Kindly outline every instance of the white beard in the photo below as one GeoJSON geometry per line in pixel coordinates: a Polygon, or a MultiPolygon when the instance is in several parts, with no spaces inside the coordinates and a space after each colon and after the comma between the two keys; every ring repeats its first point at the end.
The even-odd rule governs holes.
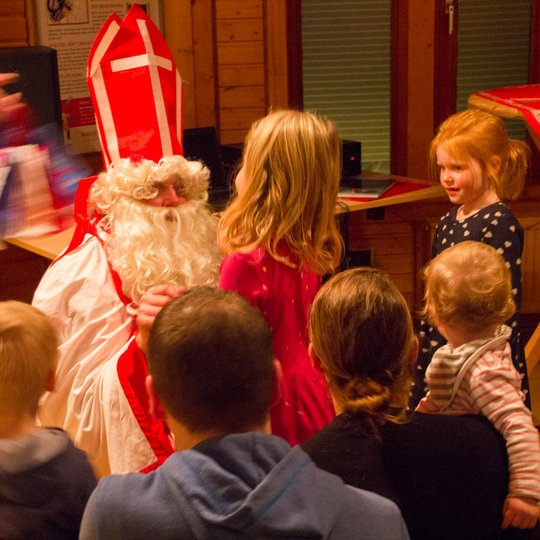
{"type": "Polygon", "coordinates": [[[168,283],[189,287],[194,286],[217,286],[220,265],[222,256],[217,246],[216,234],[217,218],[209,214],[203,201],[192,200],[175,207],[154,207],[128,199],[121,199],[114,207],[113,212],[102,219],[102,224],[111,233],[106,242],[107,254],[112,267],[120,277],[124,294],[137,304],[142,295],[152,286],[168,283]]]}

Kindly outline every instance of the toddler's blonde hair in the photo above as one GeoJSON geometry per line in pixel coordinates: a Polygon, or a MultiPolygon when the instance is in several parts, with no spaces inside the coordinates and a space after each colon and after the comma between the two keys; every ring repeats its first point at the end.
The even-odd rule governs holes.
{"type": "Polygon", "coordinates": [[[436,319],[440,319],[451,327],[474,331],[481,330],[495,324],[501,324],[510,318],[516,309],[513,298],[510,272],[503,258],[493,247],[481,242],[465,241],[446,249],[428,264],[424,271],[426,284],[425,293],[425,314],[430,321],[436,324],[436,319]]]}

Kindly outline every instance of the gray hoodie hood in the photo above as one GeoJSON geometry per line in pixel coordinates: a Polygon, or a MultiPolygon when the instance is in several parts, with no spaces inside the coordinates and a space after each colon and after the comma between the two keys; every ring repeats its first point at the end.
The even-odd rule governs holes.
{"type": "Polygon", "coordinates": [[[341,479],[317,468],[301,447],[290,448],[287,442],[277,437],[260,433],[243,433],[207,440],[190,450],[175,453],[157,470],[147,475],[135,474],[109,477],[101,480],[86,509],[81,530],[81,539],[100,538],[161,538],[231,539],[256,538],[327,538],[343,540],[353,538],[385,540],[408,538],[407,531],[395,504],[377,495],[345,486],[341,479]]]}
{"type": "Polygon", "coordinates": [[[51,460],[66,450],[69,441],[64,432],[56,429],[43,429],[37,428],[34,432],[26,436],[14,439],[0,439],[0,472],[7,474],[14,474],[31,469],[51,460]]]}

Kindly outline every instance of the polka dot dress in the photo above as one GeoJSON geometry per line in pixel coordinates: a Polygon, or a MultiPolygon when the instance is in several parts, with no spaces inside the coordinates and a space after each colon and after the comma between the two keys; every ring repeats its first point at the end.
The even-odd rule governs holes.
{"type": "MultiPolygon", "coordinates": [[[[484,208],[466,219],[458,220],[456,216],[459,208],[455,207],[442,217],[438,225],[432,248],[432,258],[458,242],[469,240],[478,241],[491,245],[503,256],[511,273],[514,298],[517,310],[514,316],[505,323],[512,328],[512,334],[509,341],[511,346],[513,363],[519,373],[523,376],[522,389],[526,397],[526,403],[530,408],[529,390],[524,351],[519,329],[519,312],[521,300],[521,259],[523,247],[523,231],[519,223],[505,204],[499,202],[484,208]]],[[[447,341],[430,324],[422,320],[420,328],[420,349],[414,376],[414,382],[409,408],[414,409],[427,390],[425,379],[425,372],[435,351],[447,341]]]]}
{"type": "MultiPolygon", "coordinates": [[[[262,247],[246,253],[234,253],[224,258],[221,268],[220,288],[236,291],[261,310],[272,330],[274,355],[280,362],[283,373],[280,396],[276,396],[271,412],[272,432],[284,438],[292,445],[299,444],[316,433],[333,419],[334,413],[327,386],[321,374],[315,370],[308,354],[308,327],[309,313],[313,300],[321,285],[321,277],[310,271],[301,271],[274,259],[262,247]]],[[[292,253],[284,246],[280,246],[279,254],[293,260],[292,253]]]]}

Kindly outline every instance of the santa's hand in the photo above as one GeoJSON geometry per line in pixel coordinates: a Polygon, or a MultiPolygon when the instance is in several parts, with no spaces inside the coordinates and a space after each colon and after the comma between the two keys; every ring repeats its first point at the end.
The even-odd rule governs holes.
{"type": "Polygon", "coordinates": [[[523,529],[528,528],[533,528],[536,524],[539,515],[538,502],[534,499],[525,497],[521,498],[515,497],[508,497],[505,501],[503,509],[503,519],[502,528],[504,529],[510,526],[523,529]]]}
{"type": "Polygon", "coordinates": [[[186,291],[186,287],[180,287],[168,284],[151,287],[141,298],[137,311],[136,322],[138,330],[137,343],[143,352],[146,352],[146,348],[149,335],[152,325],[156,317],[162,308],[174,299],[181,295],[186,291]]]}

